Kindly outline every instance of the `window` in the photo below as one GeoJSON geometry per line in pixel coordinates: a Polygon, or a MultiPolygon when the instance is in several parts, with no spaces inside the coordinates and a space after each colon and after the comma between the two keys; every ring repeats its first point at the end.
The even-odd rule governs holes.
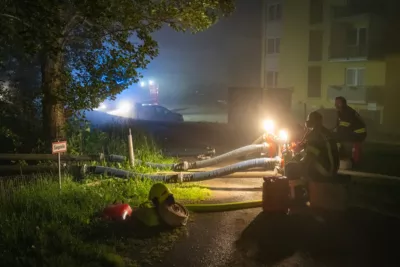
{"type": "Polygon", "coordinates": [[[171,111],[164,107],[160,106],[156,106],[155,109],[156,107],[156,112],[159,114],[163,114],[163,115],[165,114],[169,114],[171,111]]]}
{"type": "Polygon", "coordinates": [[[323,0],[311,0],[310,3],[310,13],[309,20],[310,24],[315,24],[322,23],[323,21],[323,0]]]}
{"type": "Polygon", "coordinates": [[[281,5],[279,4],[268,5],[268,15],[267,17],[268,21],[273,21],[280,20],[282,16],[282,14],[281,5]]]}
{"type": "Polygon", "coordinates": [[[275,41],[275,53],[280,53],[280,38],[276,38],[275,41]]]}
{"type": "Polygon", "coordinates": [[[363,86],[364,84],[364,78],[365,68],[348,68],[346,69],[345,78],[345,85],[350,86],[363,86]]]}
{"type": "Polygon", "coordinates": [[[318,30],[311,30],[309,34],[309,61],[320,61],[322,60],[323,50],[323,32],[318,30]]]}
{"type": "Polygon", "coordinates": [[[268,71],[267,74],[267,87],[270,88],[275,88],[277,87],[278,79],[278,72],[274,71],[268,71]]]}
{"type": "Polygon", "coordinates": [[[309,66],[308,71],[308,89],[307,96],[310,97],[321,97],[321,74],[322,70],[321,66],[309,66]]]}
{"type": "Polygon", "coordinates": [[[280,38],[271,38],[267,40],[267,54],[275,54],[280,52],[280,38]]]}
{"type": "Polygon", "coordinates": [[[366,45],[367,43],[367,28],[352,28],[347,31],[347,36],[346,41],[347,39],[347,45],[352,46],[366,45]]]}

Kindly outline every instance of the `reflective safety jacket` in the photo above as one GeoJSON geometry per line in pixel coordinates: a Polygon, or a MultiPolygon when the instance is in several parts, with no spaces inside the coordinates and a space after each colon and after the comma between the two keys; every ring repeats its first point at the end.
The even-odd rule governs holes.
{"type": "Polygon", "coordinates": [[[340,161],[339,160],[339,154],[336,140],[334,140],[330,131],[324,127],[316,128],[309,132],[305,138],[305,151],[307,154],[307,156],[312,156],[311,168],[315,168],[315,170],[323,176],[328,177],[336,175],[339,168],[340,161]]]}
{"type": "Polygon", "coordinates": [[[340,134],[366,134],[366,126],[364,122],[358,112],[357,112],[352,108],[348,106],[343,110],[344,111],[338,112],[337,131],[340,134]]]}

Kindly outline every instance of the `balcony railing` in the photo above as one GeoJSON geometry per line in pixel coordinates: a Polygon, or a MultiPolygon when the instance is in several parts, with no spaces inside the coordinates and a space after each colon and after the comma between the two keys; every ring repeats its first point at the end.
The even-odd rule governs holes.
{"type": "Polygon", "coordinates": [[[332,6],[331,9],[332,18],[335,19],[352,18],[357,19],[357,17],[376,13],[373,7],[365,7],[364,5],[360,5],[356,7],[346,6],[332,6]]]}
{"type": "Polygon", "coordinates": [[[333,101],[336,97],[341,96],[345,97],[350,104],[363,104],[372,103],[383,104],[384,86],[351,86],[343,85],[333,86],[333,85],[328,87],[327,96],[328,100],[333,101]]]}
{"type": "Polygon", "coordinates": [[[346,46],[331,45],[330,48],[329,59],[349,59],[364,58],[368,58],[369,54],[369,50],[367,45],[346,46]]]}

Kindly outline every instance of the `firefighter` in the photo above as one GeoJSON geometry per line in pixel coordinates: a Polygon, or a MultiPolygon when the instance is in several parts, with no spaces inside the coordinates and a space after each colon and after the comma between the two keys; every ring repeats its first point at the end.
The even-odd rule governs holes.
{"type": "Polygon", "coordinates": [[[317,112],[311,112],[308,116],[306,123],[306,126],[309,130],[303,140],[301,149],[304,149],[305,155],[299,162],[292,162],[287,164],[286,169],[286,175],[289,179],[294,178],[297,176],[301,176],[306,179],[319,180],[325,180],[333,177],[336,175],[339,168],[339,155],[336,141],[329,130],[322,125],[322,115],[317,112]]]}
{"type": "Polygon", "coordinates": [[[341,143],[358,143],[362,142],[366,139],[367,135],[366,126],[364,122],[358,112],[357,112],[352,108],[347,105],[347,100],[343,97],[340,96],[335,98],[335,106],[337,110],[338,114],[337,124],[335,130],[334,129],[336,139],[341,143]]]}

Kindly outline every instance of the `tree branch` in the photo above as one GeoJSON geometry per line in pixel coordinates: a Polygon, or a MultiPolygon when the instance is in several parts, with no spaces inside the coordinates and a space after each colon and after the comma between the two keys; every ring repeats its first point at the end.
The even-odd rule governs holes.
{"type": "Polygon", "coordinates": [[[63,31],[62,30],[62,35],[68,34],[70,32],[70,28],[71,26],[75,21],[75,19],[79,16],[76,14],[72,16],[69,21],[66,25],[63,31]]]}
{"type": "Polygon", "coordinates": [[[29,27],[30,27],[32,26],[28,24],[21,19],[15,16],[9,14],[1,13],[0,12],[0,16],[7,17],[11,19],[16,20],[20,22],[26,26],[29,27]]]}

